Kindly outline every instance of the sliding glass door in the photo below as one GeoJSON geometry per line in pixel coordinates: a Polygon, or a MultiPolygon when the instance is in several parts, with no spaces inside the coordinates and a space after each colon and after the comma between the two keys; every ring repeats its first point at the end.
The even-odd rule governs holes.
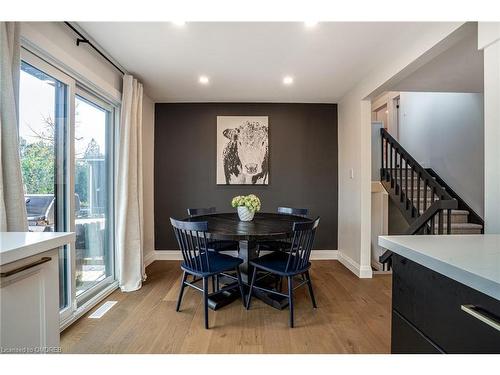
{"type": "Polygon", "coordinates": [[[76,236],[76,241],[60,251],[60,302],[61,320],[64,324],[80,315],[104,293],[115,285],[114,252],[113,234],[114,230],[113,210],[114,194],[114,128],[118,108],[96,94],[80,85],[75,79],[27,51],[23,51],[20,75],[19,118],[20,154],[29,230],[35,232],[73,231],[76,236]]]}
{"type": "MultiPolygon", "coordinates": [[[[66,231],[70,228],[67,213],[67,201],[66,197],[68,193],[67,146],[66,139],[69,126],[68,107],[68,98],[71,82],[61,76],[55,78],[56,74],[50,75],[23,60],[21,66],[20,77],[19,122],[20,156],[29,231],[36,232],[51,232],[66,231]]],[[[70,296],[69,279],[70,269],[68,247],[60,250],[60,310],[69,307],[70,296]]]]}
{"type": "Polygon", "coordinates": [[[112,232],[112,212],[113,194],[112,135],[111,126],[113,118],[112,108],[94,96],[82,90],[78,90],[75,99],[75,133],[74,140],[75,162],[74,168],[75,174],[75,197],[77,197],[79,208],[75,213],[76,250],[76,296],[79,303],[84,302],[104,284],[108,284],[114,280],[114,272],[112,232]]]}

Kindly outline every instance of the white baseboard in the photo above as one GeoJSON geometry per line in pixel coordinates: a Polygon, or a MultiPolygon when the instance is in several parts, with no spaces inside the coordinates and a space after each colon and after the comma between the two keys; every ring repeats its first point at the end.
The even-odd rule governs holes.
{"type": "Polygon", "coordinates": [[[351,258],[345,254],[340,251],[338,251],[338,259],[343,265],[360,278],[372,278],[373,274],[372,269],[370,266],[362,266],[351,258]]]}
{"type": "Polygon", "coordinates": [[[155,250],[154,252],[155,256],[155,260],[182,260],[182,255],[180,251],[181,250],[155,250]]]}
{"type": "MultiPolygon", "coordinates": [[[[155,250],[154,252],[150,252],[145,258],[145,262],[146,266],[156,260],[182,260],[182,256],[180,250],[155,250]]],[[[338,250],[312,250],[311,255],[311,260],[334,260],[338,259],[338,250]]],[[[231,255],[236,255],[235,252],[227,252],[231,255]]]]}
{"type": "Polygon", "coordinates": [[[338,250],[312,250],[310,259],[313,260],[337,260],[338,258],[338,250]]]}
{"type": "MultiPolygon", "coordinates": [[[[343,265],[360,278],[372,278],[372,270],[370,266],[361,266],[351,258],[338,250],[313,250],[311,254],[311,260],[339,260],[343,265]]],[[[146,266],[157,260],[175,260],[179,261],[183,259],[180,250],[156,250],[152,252],[149,252],[145,258],[146,266]]],[[[225,253],[235,256],[236,252],[232,251],[225,253]]]]}
{"type": "Polygon", "coordinates": [[[156,260],[156,256],[157,256],[155,251],[150,251],[145,254],[144,259],[145,267],[146,267],[156,260]]]}

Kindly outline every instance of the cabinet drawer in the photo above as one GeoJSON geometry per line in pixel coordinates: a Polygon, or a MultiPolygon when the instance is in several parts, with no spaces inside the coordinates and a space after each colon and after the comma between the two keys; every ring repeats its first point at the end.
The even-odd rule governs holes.
{"type": "Polygon", "coordinates": [[[500,315],[500,302],[488,296],[425,267],[398,255],[393,254],[393,308],[434,343],[448,353],[500,353],[500,332],[494,328],[463,310],[462,305],[473,305],[482,309],[498,319],[500,315]]]}
{"type": "Polygon", "coordinates": [[[59,314],[58,249],[49,251],[2,266],[0,270],[2,274],[0,280],[0,345],[3,352],[8,353],[42,353],[57,349],[59,345],[59,314]]]}
{"type": "Polygon", "coordinates": [[[401,316],[397,311],[393,310],[392,317],[392,327],[391,348],[391,354],[439,354],[444,352],[439,348],[401,316]]]}

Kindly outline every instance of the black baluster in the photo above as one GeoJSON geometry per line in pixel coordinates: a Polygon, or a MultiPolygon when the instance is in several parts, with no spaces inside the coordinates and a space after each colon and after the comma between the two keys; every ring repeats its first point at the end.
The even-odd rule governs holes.
{"type": "Polygon", "coordinates": [[[423,212],[425,212],[427,208],[427,199],[428,181],[426,177],[424,181],[423,205],[423,212]]]}
{"type": "Polygon", "coordinates": [[[414,170],[412,166],[411,168],[411,216],[413,217],[415,216],[414,211],[414,174],[414,170]]]}
{"type": "Polygon", "coordinates": [[[440,209],[438,215],[438,234],[443,234],[443,210],[440,209]]]}
{"type": "Polygon", "coordinates": [[[384,160],[384,139],[382,135],[381,144],[381,164],[380,177],[381,181],[385,179],[384,173],[385,175],[384,160]]]}
{"type": "Polygon", "coordinates": [[[388,142],[386,139],[385,144],[385,165],[386,169],[385,171],[386,177],[386,181],[389,181],[389,177],[387,172],[388,156],[388,142]]]}
{"type": "Polygon", "coordinates": [[[417,174],[417,217],[420,216],[420,183],[421,175],[419,171],[417,174]]]}
{"type": "Polygon", "coordinates": [[[450,209],[446,210],[448,211],[447,222],[447,234],[451,234],[451,214],[452,210],[450,209]]]}
{"type": "Polygon", "coordinates": [[[389,159],[390,165],[390,176],[391,188],[394,188],[394,178],[393,161],[393,146],[391,142],[390,145],[390,161],[389,159]]]}
{"type": "MultiPolygon", "coordinates": [[[[435,233],[435,217],[436,215],[434,214],[431,219],[431,234],[434,235],[435,233]]],[[[430,205],[432,205],[434,203],[435,199],[435,187],[433,186],[431,190],[431,200],[430,205]]]]}
{"type": "Polygon", "coordinates": [[[394,151],[394,183],[395,191],[396,195],[399,194],[398,177],[398,155],[397,148],[395,148],[394,151]]]}
{"type": "Polygon", "coordinates": [[[401,153],[400,154],[399,172],[400,178],[400,202],[403,202],[403,193],[402,189],[403,185],[403,167],[402,165],[403,161],[403,157],[401,153]]]}
{"type": "Polygon", "coordinates": [[[408,167],[408,163],[406,159],[405,162],[405,207],[407,211],[409,207],[409,202],[408,197],[409,199],[408,188],[408,173],[409,175],[408,167]]]}

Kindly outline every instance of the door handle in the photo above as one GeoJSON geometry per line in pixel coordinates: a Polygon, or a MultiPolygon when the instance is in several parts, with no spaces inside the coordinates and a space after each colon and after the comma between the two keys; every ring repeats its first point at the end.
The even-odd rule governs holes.
{"type": "Polygon", "coordinates": [[[14,269],[10,271],[0,273],[0,277],[3,278],[8,277],[39,265],[47,262],[51,261],[52,257],[43,257],[39,260],[20,267],[14,269]]]}
{"type": "Polygon", "coordinates": [[[467,304],[465,305],[461,305],[461,310],[490,326],[500,332],[500,321],[497,317],[481,308],[474,305],[467,304]]]}

